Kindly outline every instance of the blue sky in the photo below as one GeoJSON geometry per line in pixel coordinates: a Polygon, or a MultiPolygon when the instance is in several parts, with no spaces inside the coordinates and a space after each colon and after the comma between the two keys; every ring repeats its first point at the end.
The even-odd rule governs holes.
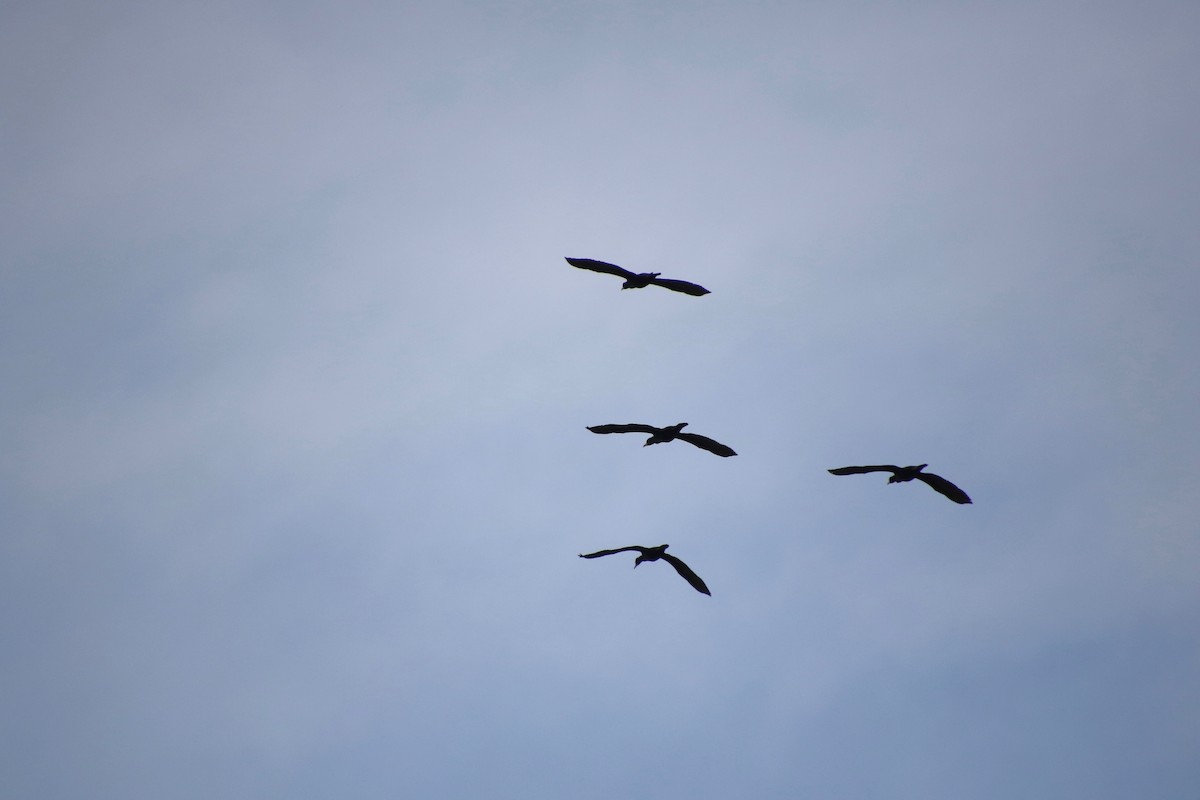
{"type": "Polygon", "coordinates": [[[977,798],[1193,798],[1200,779],[1200,617],[1196,299],[1200,294],[1199,12],[1188,3],[803,3],[83,4],[60,2],[0,11],[0,377],[0,783],[12,797],[977,798]],[[739,451],[725,460],[680,443],[642,449],[638,436],[592,436],[588,424],[683,422],[739,451]],[[927,463],[975,498],[959,507],[918,484],[886,485],[884,475],[831,477],[829,466],[927,463]],[[563,256],[592,257],[705,284],[713,293],[698,299],[570,268],[563,256]],[[581,551],[666,543],[705,579],[714,596],[697,595],[662,562],[631,569],[632,555],[583,562],[581,551]]]}

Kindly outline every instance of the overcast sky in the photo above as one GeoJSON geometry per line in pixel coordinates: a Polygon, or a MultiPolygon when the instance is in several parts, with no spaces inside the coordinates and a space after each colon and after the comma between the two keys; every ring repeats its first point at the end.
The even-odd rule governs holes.
{"type": "Polygon", "coordinates": [[[223,2],[13,3],[0,12],[0,792],[10,798],[663,798],[1194,800],[1200,782],[1200,321],[1200,7],[1191,2],[223,2]],[[593,436],[588,424],[683,422],[739,451],[722,459],[680,442],[643,449],[641,436],[593,436]],[[885,475],[830,476],[830,466],[927,463],[975,498],[959,507],[917,482],[888,487],[885,475]],[[713,597],[697,594],[662,561],[632,569],[632,553],[585,562],[578,552],[666,542],[706,580],[713,597]],[[571,268],[563,256],[596,258],[706,285],[700,299],[571,268]]]}

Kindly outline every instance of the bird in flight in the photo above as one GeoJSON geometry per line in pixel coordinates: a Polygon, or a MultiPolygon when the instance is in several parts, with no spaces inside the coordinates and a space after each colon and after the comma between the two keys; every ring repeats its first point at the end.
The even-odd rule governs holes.
{"type": "Polygon", "coordinates": [[[939,475],[923,472],[927,464],[902,467],[892,465],[851,466],[827,470],[834,475],[849,475],[884,471],[893,473],[888,480],[888,484],[919,480],[956,503],[963,504],[971,504],[972,500],[963,490],[939,475]]]}
{"type": "Polygon", "coordinates": [[[660,278],[661,273],[634,273],[619,266],[598,260],[567,257],[565,261],[578,268],[614,275],[625,279],[621,289],[643,288],[652,284],[675,291],[695,296],[700,296],[710,293],[707,289],[697,284],[681,280],[660,278]]]}
{"type": "Polygon", "coordinates": [[[656,547],[629,546],[621,548],[597,551],[589,554],[580,554],[581,558],[591,559],[628,551],[635,551],[640,552],[634,563],[635,568],[645,561],[652,561],[663,560],[672,565],[679,575],[685,579],[698,592],[711,596],[711,592],[700,577],[693,572],[682,560],[665,552],[669,545],[664,544],[656,547]]]}
{"type": "Polygon", "coordinates": [[[710,438],[693,433],[680,431],[689,423],[685,422],[663,428],[642,424],[612,424],[588,426],[588,430],[597,434],[626,433],[630,432],[651,434],[643,446],[669,442],[678,439],[685,441],[719,456],[726,457],[738,455],[733,449],[710,438]]]}

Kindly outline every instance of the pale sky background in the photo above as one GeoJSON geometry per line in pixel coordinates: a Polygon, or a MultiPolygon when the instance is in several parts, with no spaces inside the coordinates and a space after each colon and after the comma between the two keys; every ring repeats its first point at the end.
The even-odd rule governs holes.
{"type": "Polygon", "coordinates": [[[1200,6],[1192,2],[910,3],[868,2],[14,3],[0,15],[0,795],[13,798],[580,798],[786,798],[922,800],[1194,800],[1200,791],[1200,224],[1200,6]],[[592,436],[587,424],[682,422],[739,450],[726,460],[680,443],[642,449],[640,436],[592,436]],[[959,507],[917,483],[887,487],[885,475],[831,477],[829,466],[928,463],[975,498],[959,507]],[[704,284],[713,294],[699,299],[570,268],[563,256],[591,257],[704,284]],[[660,562],[633,569],[631,554],[584,562],[578,552],[667,542],[713,589],[704,598],[660,562]]]}

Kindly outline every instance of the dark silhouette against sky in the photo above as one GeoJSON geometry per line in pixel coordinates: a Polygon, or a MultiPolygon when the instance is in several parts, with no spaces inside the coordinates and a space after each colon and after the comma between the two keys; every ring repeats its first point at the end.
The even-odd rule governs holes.
{"type": "Polygon", "coordinates": [[[694,588],[699,592],[711,596],[711,592],[702,579],[681,560],[674,556],[665,552],[669,545],[665,544],[655,547],[631,546],[621,548],[597,551],[589,554],[580,554],[581,558],[591,559],[628,551],[637,551],[639,554],[634,563],[635,568],[644,562],[663,560],[671,564],[678,573],[694,588]]]}
{"type": "Polygon", "coordinates": [[[84,3],[9,3],[0,15],[0,233],[0,704],[10,733],[0,753],[4,795],[9,798],[391,800],[397,796],[518,800],[885,798],[889,800],[1197,800],[1200,735],[1200,425],[1197,421],[1200,265],[1200,2],[1127,2],[495,3],[84,3]],[[577,435],[592,420],[685,418],[741,448],[719,465],[679,447],[642,454],[577,435]],[[891,456],[948,470],[979,502],[963,512],[923,493],[820,478],[827,467],[891,456]],[[594,547],[666,540],[722,591],[699,603],[667,576],[568,561],[594,547]],[[661,280],[685,277],[714,290],[685,300],[661,280]],[[613,291],[651,269],[663,291],[613,291]],[[567,251],[618,259],[567,263],[567,251]]]}
{"type": "Polygon", "coordinates": [[[607,424],[587,427],[591,432],[598,434],[625,433],[635,432],[651,434],[643,446],[669,442],[677,439],[685,441],[719,456],[726,457],[738,455],[733,449],[708,437],[688,432],[680,432],[688,423],[684,422],[663,428],[642,424],[607,424]]]}
{"type": "Polygon", "coordinates": [[[578,268],[609,274],[624,278],[622,289],[643,288],[649,285],[654,285],[695,296],[700,296],[710,293],[707,289],[697,284],[677,279],[665,279],[658,277],[662,274],[656,272],[644,273],[635,273],[613,264],[592,259],[574,258],[566,257],[567,262],[578,268]]]}
{"type": "Polygon", "coordinates": [[[888,484],[919,480],[958,504],[971,504],[972,500],[962,489],[939,475],[923,472],[927,464],[902,467],[891,465],[850,466],[827,470],[834,475],[846,475],[876,472],[890,472],[894,474],[887,480],[888,484]]]}

